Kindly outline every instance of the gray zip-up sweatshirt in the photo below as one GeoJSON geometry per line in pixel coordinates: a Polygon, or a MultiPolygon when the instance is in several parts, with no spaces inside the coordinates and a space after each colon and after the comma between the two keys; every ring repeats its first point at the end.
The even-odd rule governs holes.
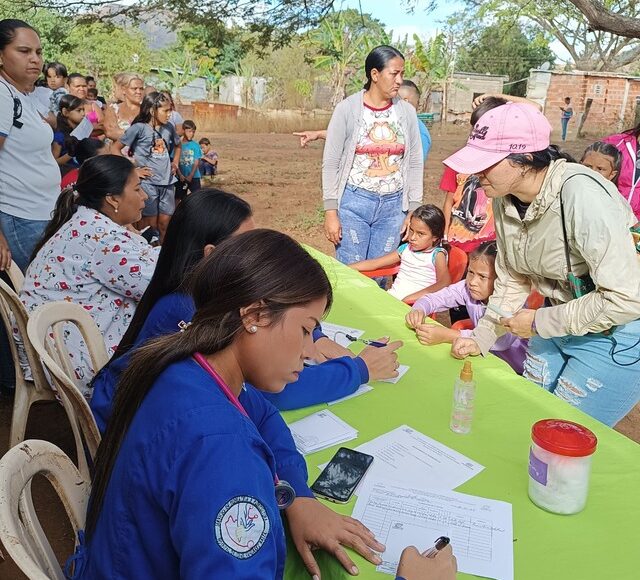
{"type": "MultiPolygon", "coordinates": [[[[325,210],[337,210],[354,161],[359,129],[363,122],[364,104],[363,100],[364,90],[345,98],[336,106],[327,130],[327,135],[323,155],[322,174],[323,201],[325,210]]],[[[403,211],[412,211],[422,204],[423,188],[423,174],[424,162],[417,116],[414,107],[396,96],[392,101],[405,137],[405,149],[401,167],[403,183],[403,211]]]]}

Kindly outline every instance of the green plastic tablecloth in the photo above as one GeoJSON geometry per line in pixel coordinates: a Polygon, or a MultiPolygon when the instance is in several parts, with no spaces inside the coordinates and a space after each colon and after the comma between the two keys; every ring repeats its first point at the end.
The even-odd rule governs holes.
{"type": "MultiPolygon", "coordinates": [[[[309,250],[323,264],[333,285],[336,300],[326,320],[364,330],[366,339],[387,336],[405,341],[399,352],[399,361],[410,366],[409,372],[396,384],[373,382],[374,391],[330,407],[333,412],[359,431],[358,439],[345,444],[352,448],[405,424],[468,456],[486,468],[455,491],[510,502],[513,507],[515,580],[569,579],[573,580],[640,579],[640,446],[549,393],[513,373],[510,367],[494,356],[473,358],[474,376],[477,387],[476,403],[471,435],[457,435],[448,428],[454,381],[463,363],[450,357],[450,345],[424,347],[403,323],[408,307],[377,287],[374,282],[323,254],[309,250]],[[598,436],[598,447],[593,459],[589,497],[585,511],[571,516],[560,516],[543,511],[530,501],[527,494],[530,433],[532,423],[545,418],[559,418],[580,422],[598,436]]],[[[339,564],[325,553],[316,552],[324,580],[349,577],[339,564]]],[[[290,543],[285,576],[289,580],[309,578],[294,548],[290,543]]],[[[339,446],[307,456],[310,483],[319,475],[318,465],[329,461],[339,446]]],[[[356,554],[350,553],[361,570],[358,578],[389,578],[356,554]]],[[[289,423],[326,407],[319,405],[282,414],[289,423]]],[[[326,504],[341,513],[350,514],[355,504],[354,499],[346,505],[326,504]]],[[[460,573],[459,578],[473,577],[460,573]]]]}

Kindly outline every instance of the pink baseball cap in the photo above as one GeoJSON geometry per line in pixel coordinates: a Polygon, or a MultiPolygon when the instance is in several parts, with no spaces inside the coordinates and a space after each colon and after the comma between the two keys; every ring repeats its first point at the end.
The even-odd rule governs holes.
{"type": "Polygon", "coordinates": [[[542,113],[532,105],[510,102],[488,111],[480,118],[471,131],[466,146],[442,162],[460,174],[476,174],[498,163],[512,153],[529,153],[546,149],[550,143],[551,125],[542,113]]]}

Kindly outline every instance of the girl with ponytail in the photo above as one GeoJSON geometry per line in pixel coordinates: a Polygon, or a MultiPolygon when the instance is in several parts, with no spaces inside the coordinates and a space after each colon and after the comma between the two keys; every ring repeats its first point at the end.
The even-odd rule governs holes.
{"type": "Polygon", "coordinates": [[[75,159],[75,153],[78,141],[75,137],[71,135],[85,117],[85,101],[82,99],[67,93],[60,99],[59,106],[59,110],[56,120],[57,122],[52,145],[52,152],[55,159],[59,166],[63,176],[72,169],[79,167],[79,163],[75,159]]]}
{"type": "MultiPolygon", "coordinates": [[[[125,158],[114,155],[104,155],[89,159],[81,166],[75,189],[68,188],[61,193],[52,217],[41,240],[37,245],[19,296],[29,312],[42,304],[62,300],[82,305],[92,316],[103,335],[108,352],[113,353],[126,329],[154,271],[158,250],[150,247],[142,237],[128,229],[133,222],[139,220],[146,196],[139,186],[139,179],[132,164],[125,158]]],[[[76,329],[71,328],[66,339],[67,347],[74,357],[76,378],[85,395],[90,397],[90,391],[86,388],[96,369],[92,369],[86,347],[76,329]]]]}
{"type": "Polygon", "coordinates": [[[176,334],[155,339],[136,351],[120,382],[111,420],[97,454],[85,531],[74,559],[74,578],[203,578],[283,578],[285,557],[285,540],[281,512],[287,517],[291,537],[311,576],[321,575],[310,548],[330,550],[352,575],[359,572],[341,545],[351,546],[374,564],[382,560],[371,551],[385,549],[360,522],[334,513],[315,499],[275,493],[287,489],[283,478],[288,466],[279,461],[249,418],[249,407],[265,402],[258,391],[275,394],[296,378],[312,348],[312,331],[332,303],[332,288],[323,269],[301,246],[284,234],[269,230],[252,230],[223,241],[195,267],[187,283],[197,308],[192,322],[176,334]]]}

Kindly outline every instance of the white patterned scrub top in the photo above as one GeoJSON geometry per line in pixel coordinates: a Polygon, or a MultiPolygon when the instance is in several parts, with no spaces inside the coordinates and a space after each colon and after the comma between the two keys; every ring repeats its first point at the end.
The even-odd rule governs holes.
{"type": "MultiPolygon", "coordinates": [[[[114,222],[101,212],[80,205],[78,210],[42,248],[27,270],[20,297],[29,313],[42,304],[58,301],[66,301],[81,305],[91,314],[101,332],[109,355],[113,354],[128,326],[153,274],[160,248],[153,248],[141,237],[114,222]]],[[[87,386],[97,370],[92,368],[87,348],[78,330],[70,324],[65,333],[66,346],[74,361],[76,381],[88,399],[91,395],[87,386]]]]}

